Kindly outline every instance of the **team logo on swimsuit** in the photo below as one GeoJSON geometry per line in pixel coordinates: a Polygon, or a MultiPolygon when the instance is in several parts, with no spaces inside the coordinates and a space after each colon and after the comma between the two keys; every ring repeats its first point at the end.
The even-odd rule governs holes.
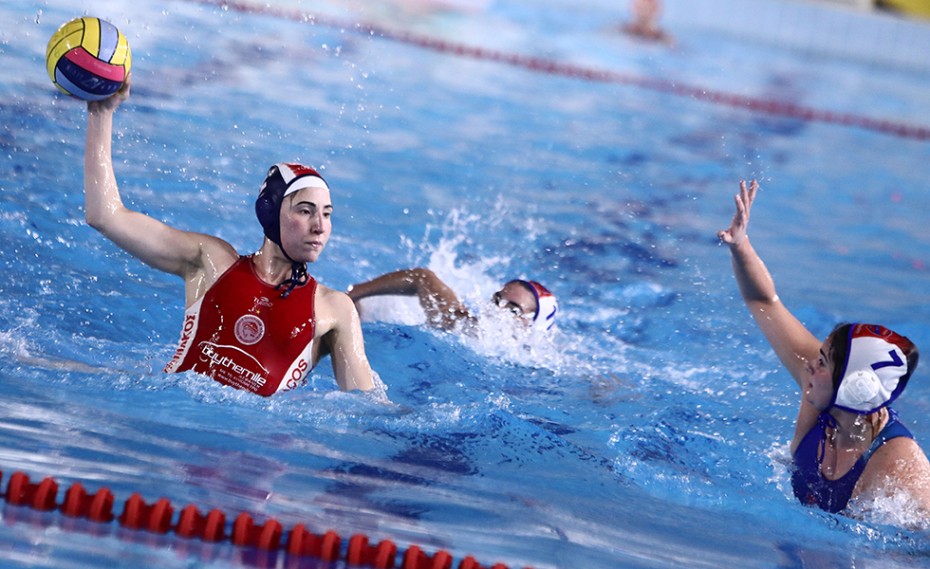
{"type": "Polygon", "coordinates": [[[246,314],[239,318],[235,325],[234,330],[235,336],[238,341],[245,345],[252,345],[261,340],[265,332],[265,326],[261,319],[254,315],[250,314],[246,314]]]}

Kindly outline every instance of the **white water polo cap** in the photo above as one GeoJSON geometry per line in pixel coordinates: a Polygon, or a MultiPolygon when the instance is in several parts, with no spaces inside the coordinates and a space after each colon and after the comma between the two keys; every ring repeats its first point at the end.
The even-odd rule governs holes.
{"type": "Polygon", "coordinates": [[[549,330],[553,328],[558,310],[558,304],[556,298],[546,287],[535,281],[518,280],[532,292],[537,302],[536,311],[533,318],[533,328],[541,330],[549,330]]]}
{"type": "Polygon", "coordinates": [[[318,188],[330,190],[328,185],[319,173],[312,167],[293,163],[278,163],[271,167],[260,189],[255,205],[255,210],[259,221],[263,228],[265,236],[280,247],[281,243],[280,234],[280,210],[284,197],[306,188],[318,188]]]}
{"type": "Polygon", "coordinates": [[[913,370],[909,365],[908,357],[915,349],[914,344],[908,339],[880,325],[866,324],[853,324],[849,326],[847,354],[835,392],[834,406],[844,410],[860,414],[869,414],[891,403],[902,393],[913,370]]]}

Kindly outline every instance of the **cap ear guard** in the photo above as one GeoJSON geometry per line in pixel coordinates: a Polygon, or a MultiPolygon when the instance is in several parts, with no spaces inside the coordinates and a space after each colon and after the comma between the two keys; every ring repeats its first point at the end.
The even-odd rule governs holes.
{"type": "Polygon", "coordinates": [[[842,381],[837,391],[835,404],[840,407],[856,409],[869,409],[879,407],[890,398],[891,392],[886,389],[877,374],[870,369],[860,369],[848,373],[842,381]]]}
{"type": "Polygon", "coordinates": [[[280,230],[280,208],[287,186],[277,163],[270,168],[261,186],[255,204],[255,210],[258,220],[263,227],[264,235],[275,244],[281,247],[280,230]]]}
{"type": "Polygon", "coordinates": [[[865,324],[856,324],[849,327],[847,355],[834,396],[834,405],[844,410],[861,414],[870,414],[891,403],[902,393],[913,370],[909,367],[908,354],[915,349],[911,341],[882,326],[865,324]]]}

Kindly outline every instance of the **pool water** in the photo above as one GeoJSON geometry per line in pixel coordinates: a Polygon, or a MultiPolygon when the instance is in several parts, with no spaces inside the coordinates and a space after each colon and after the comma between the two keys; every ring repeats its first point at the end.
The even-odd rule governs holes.
{"type": "MultiPolygon", "coordinates": [[[[277,0],[221,6],[190,0],[143,5],[76,1],[0,5],[0,48],[6,79],[0,85],[0,225],[3,239],[0,280],[0,467],[6,480],[14,470],[115,493],[212,508],[348,536],[355,533],[513,567],[909,567],[925,565],[930,546],[913,513],[890,500],[859,521],[804,508],[792,498],[785,464],[797,401],[794,387],[744,310],[716,231],[729,223],[739,179],[758,178],[762,184],[750,231],[786,302],[814,333],[824,337],[837,321],[877,321],[930,347],[930,234],[925,229],[930,116],[930,67],[918,56],[930,47],[930,25],[816,3],[667,0],[663,23],[676,39],[675,47],[641,44],[616,32],[626,9],[608,0],[453,2],[429,10],[424,3],[277,0]],[[306,387],[267,400],[193,376],[162,374],[178,337],[183,309],[182,283],[130,258],[84,224],[81,188],[85,114],[82,103],[56,94],[43,69],[45,42],[59,24],[85,13],[108,18],[128,36],[134,54],[132,98],[116,115],[115,166],[126,204],[178,227],[219,235],[244,253],[261,246],[252,201],[269,164],[290,159],[319,165],[333,188],[335,234],[311,274],[335,290],[403,266],[430,266],[479,313],[498,284],[514,276],[538,279],[558,294],[561,310],[556,335],[520,343],[487,311],[479,339],[426,330],[414,303],[380,299],[362,304],[367,355],[386,386],[390,405],[337,390],[326,360],[306,387]],[[754,103],[734,106],[719,94],[754,103]],[[907,129],[869,129],[876,122],[907,129]]],[[[0,533],[3,567],[182,567],[329,566],[308,560],[85,522],[4,503],[0,533]]],[[[930,441],[928,372],[920,367],[897,408],[919,441],[930,441]]]]}

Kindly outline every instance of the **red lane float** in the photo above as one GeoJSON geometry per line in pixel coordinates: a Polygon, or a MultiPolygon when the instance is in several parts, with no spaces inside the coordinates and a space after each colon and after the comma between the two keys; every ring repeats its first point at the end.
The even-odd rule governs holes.
{"type": "Polygon", "coordinates": [[[374,567],[376,569],[392,569],[396,558],[397,548],[395,544],[389,540],[383,540],[376,546],[370,546],[369,541],[367,536],[360,534],[355,534],[350,538],[346,555],[346,562],[351,565],[357,565],[374,567]]]}
{"type": "Polygon", "coordinates": [[[309,532],[303,524],[297,524],[291,531],[286,546],[286,550],[289,554],[297,556],[311,556],[327,562],[339,560],[340,538],[332,529],[321,536],[309,532]]]}
{"type": "Polygon", "coordinates": [[[74,483],[65,494],[65,499],[60,508],[63,514],[70,517],[86,518],[92,521],[106,523],[111,522],[114,518],[112,511],[115,498],[108,488],[101,488],[94,495],[89,495],[80,483],[74,483]]]}
{"type": "Polygon", "coordinates": [[[163,497],[150,505],[146,503],[139,493],[133,493],[125,503],[123,512],[118,520],[120,524],[129,529],[144,530],[154,533],[163,534],[167,533],[171,527],[173,509],[168,500],[163,497]]]}
{"type": "Polygon", "coordinates": [[[25,473],[15,472],[9,480],[6,495],[6,501],[13,505],[28,506],[38,510],[46,511],[55,510],[58,487],[58,484],[50,478],[46,478],[38,484],[33,484],[25,473]]]}
{"type": "Polygon", "coordinates": [[[279,548],[283,531],[281,524],[276,520],[272,518],[260,525],[256,525],[251,516],[242,512],[236,519],[233,525],[232,536],[232,542],[236,545],[244,547],[250,547],[265,550],[274,550],[279,548]]]}
{"type": "Polygon", "coordinates": [[[204,516],[195,505],[190,504],[181,510],[175,531],[179,536],[192,539],[199,539],[209,542],[217,542],[225,539],[225,527],[226,519],[224,513],[216,509],[212,510],[204,516]]]}
{"type": "MultiPolygon", "coordinates": [[[[9,479],[3,496],[10,505],[45,511],[59,510],[66,517],[100,523],[116,522],[126,529],[161,534],[172,532],[184,539],[196,539],[214,543],[227,540],[234,546],[268,551],[281,550],[294,557],[313,557],[326,562],[345,560],[347,565],[383,569],[393,569],[400,553],[403,569],[453,569],[453,558],[447,551],[440,550],[430,555],[414,544],[401,554],[393,541],[383,540],[371,546],[368,536],[356,533],[348,541],[344,555],[341,549],[342,539],[332,529],[321,535],[313,534],[302,524],[297,524],[288,533],[274,517],[258,525],[249,513],[239,513],[227,531],[226,514],[215,508],[204,514],[192,503],[180,510],[175,521],[175,509],[166,497],[148,504],[140,493],[133,493],[123,504],[122,512],[117,519],[113,512],[115,497],[106,486],[89,495],[80,482],[73,483],[65,493],[61,503],[57,503],[58,483],[49,476],[38,483],[32,483],[24,472],[14,472],[9,479]]],[[[462,560],[457,569],[485,569],[471,555],[462,560]]],[[[497,563],[490,569],[509,569],[506,565],[497,563]]],[[[61,527],[72,529],[70,522],[61,527]]]]}

